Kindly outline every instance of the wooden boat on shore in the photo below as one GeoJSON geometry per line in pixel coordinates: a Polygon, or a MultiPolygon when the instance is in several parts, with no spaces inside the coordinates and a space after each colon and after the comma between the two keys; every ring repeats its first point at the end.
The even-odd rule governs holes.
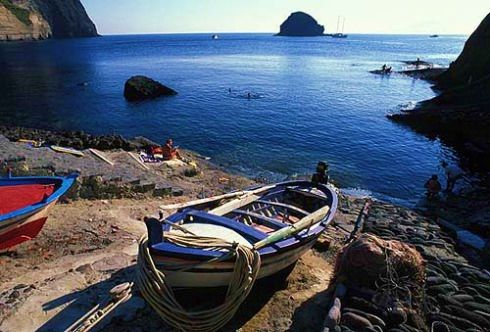
{"type": "Polygon", "coordinates": [[[0,251],[8,249],[21,243],[32,239],[37,236],[47,220],[49,210],[54,206],[61,196],[67,192],[75,182],[77,175],[71,175],[66,177],[12,177],[0,178],[0,251]]]}
{"type": "Polygon", "coordinates": [[[312,247],[318,238],[332,220],[337,208],[337,197],[335,191],[327,185],[314,185],[308,181],[292,181],[240,192],[223,195],[211,201],[204,199],[191,204],[170,207],[179,207],[178,212],[165,219],[145,218],[148,231],[148,248],[156,267],[163,272],[172,287],[195,288],[228,286],[233,273],[234,259],[220,260],[227,253],[217,250],[202,249],[176,244],[166,239],[166,235],[171,234],[185,235],[187,231],[196,236],[217,238],[240,244],[258,250],[261,260],[258,279],[267,277],[294,265],[301,256],[312,247]],[[182,270],[183,265],[188,268],[182,270]]]}

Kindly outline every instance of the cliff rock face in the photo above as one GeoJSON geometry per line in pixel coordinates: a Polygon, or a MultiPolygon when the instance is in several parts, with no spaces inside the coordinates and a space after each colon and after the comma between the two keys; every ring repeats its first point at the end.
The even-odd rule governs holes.
{"type": "Polygon", "coordinates": [[[95,26],[88,16],[84,8],[79,0],[0,0],[0,40],[36,40],[49,38],[82,37],[97,36],[97,31],[95,26]]]}
{"type": "Polygon", "coordinates": [[[318,24],[318,22],[311,16],[303,12],[295,12],[290,15],[285,22],[282,23],[280,27],[280,32],[276,35],[281,36],[295,36],[299,37],[314,36],[322,36],[325,30],[324,26],[318,24]]]}
{"type": "Polygon", "coordinates": [[[484,19],[479,26],[469,38],[466,43],[463,51],[461,54],[445,73],[440,76],[438,87],[445,89],[450,88],[474,82],[480,79],[490,75],[490,13],[484,19]]]}
{"type": "Polygon", "coordinates": [[[430,137],[438,137],[456,149],[464,157],[474,170],[488,172],[490,168],[490,35],[490,13],[467,41],[462,53],[446,72],[436,79],[438,89],[442,91],[437,97],[421,102],[415,110],[389,116],[395,121],[409,125],[413,129],[430,137]]]}

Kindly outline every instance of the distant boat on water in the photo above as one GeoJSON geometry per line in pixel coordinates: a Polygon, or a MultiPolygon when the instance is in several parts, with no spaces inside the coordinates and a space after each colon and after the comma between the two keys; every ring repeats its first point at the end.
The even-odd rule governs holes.
{"type": "Polygon", "coordinates": [[[437,38],[440,36],[436,34],[432,34],[434,35],[431,35],[428,37],[433,38],[437,38]]]}
{"type": "Polygon", "coordinates": [[[337,31],[336,33],[331,35],[333,38],[347,38],[348,35],[346,34],[344,34],[345,22],[345,18],[344,16],[342,24],[342,28],[341,32],[339,32],[340,20],[340,15],[338,18],[337,27],[337,31]]]}
{"type": "Polygon", "coordinates": [[[212,39],[215,40],[219,39],[219,36],[217,34],[213,34],[215,35],[212,35],[212,39]]]}

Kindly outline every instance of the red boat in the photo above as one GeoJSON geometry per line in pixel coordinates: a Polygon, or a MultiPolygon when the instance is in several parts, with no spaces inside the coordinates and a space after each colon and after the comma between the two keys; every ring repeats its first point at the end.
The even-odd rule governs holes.
{"type": "Polygon", "coordinates": [[[12,177],[0,178],[0,251],[8,249],[17,245],[25,241],[31,240],[36,237],[46,222],[50,209],[54,206],[61,196],[65,194],[71,187],[74,183],[78,175],[71,175],[66,177],[12,177]]]}

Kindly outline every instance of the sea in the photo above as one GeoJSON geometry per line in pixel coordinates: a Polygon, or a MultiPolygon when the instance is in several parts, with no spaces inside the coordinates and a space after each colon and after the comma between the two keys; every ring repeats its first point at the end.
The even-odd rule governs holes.
{"type": "Polygon", "coordinates": [[[120,134],[126,137],[143,136],[162,143],[170,136],[178,146],[198,152],[231,171],[271,181],[278,181],[297,175],[311,173],[320,159],[329,162],[331,176],[340,187],[405,205],[414,205],[423,197],[425,181],[433,174],[442,174],[439,166],[441,159],[457,164],[458,160],[453,151],[436,139],[430,139],[389,120],[386,116],[436,95],[427,82],[397,74],[382,76],[369,73],[385,64],[397,71],[406,67],[405,61],[420,59],[444,66],[455,60],[462,49],[467,36],[442,36],[433,39],[426,35],[374,35],[352,34],[346,39],[323,37],[302,38],[276,37],[271,34],[220,34],[216,40],[210,34],[108,35],[100,38],[51,40],[36,42],[0,43],[0,124],[59,130],[81,130],[94,134],[120,134]],[[130,104],[123,97],[124,82],[133,75],[146,75],[178,91],[177,96],[130,104]]]}

